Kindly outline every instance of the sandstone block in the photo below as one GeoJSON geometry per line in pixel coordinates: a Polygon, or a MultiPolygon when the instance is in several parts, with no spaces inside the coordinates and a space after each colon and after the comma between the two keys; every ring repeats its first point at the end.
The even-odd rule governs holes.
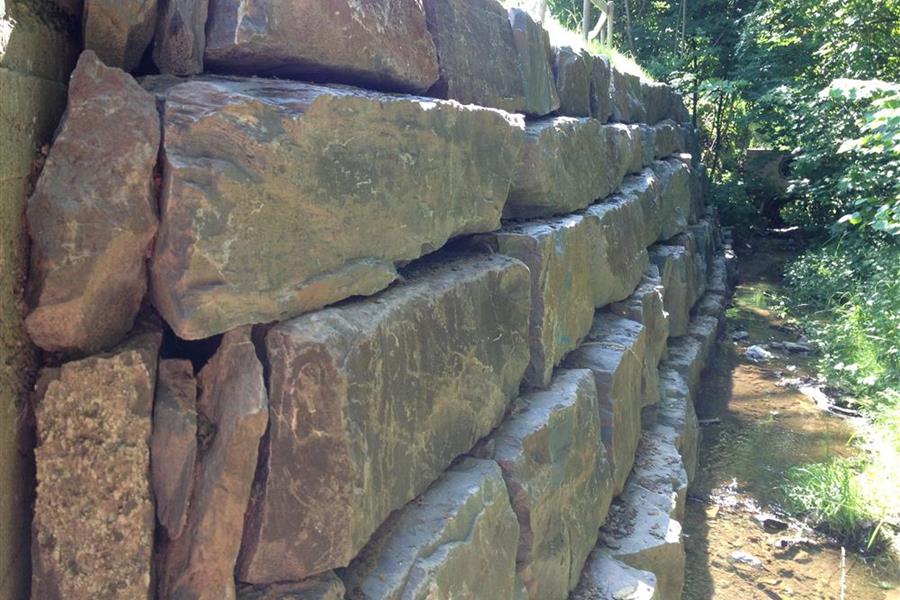
{"type": "Polygon", "coordinates": [[[676,158],[663,161],[656,161],[651,167],[659,182],[660,190],[659,214],[660,230],[658,241],[668,240],[686,229],[691,219],[692,209],[691,175],[688,166],[676,158]]]}
{"type": "Polygon", "coordinates": [[[583,345],[566,359],[564,367],[574,369],[588,369],[593,373],[599,399],[603,441],[611,468],[614,494],[620,493],[631,470],[641,430],[641,410],[644,405],[642,394],[642,374],[647,342],[645,328],[639,323],[607,312],[598,312],[590,332],[583,345]]]}
{"type": "Polygon", "coordinates": [[[679,433],[673,428],[667,425],[658,423],[645,430],[642,434],[636,455],[634,467],[629,479],[629,486],[635,485],[669,500],[660,506],[670,510],[672,517],[680,521],[684,518],[688,483],[687,475],[678,449],[679,433]]]}
{"type": "Polygon", "coordinates": [[[643,211],[638,196],[623,193],[610,197],[604,202],[593,205],[584,212],[584,217],[595,231],[589,236],[593,246],[591,252],[591,272],[590,279],[593,289],[594,307],[600,307],[627,298],[636,288],[648,263],[648,255],[643,240],[643,211]]]}
{"type": "Polygon", "coordinates": [[[425,490],[450,462],[497,426],[518,388],[529,360],[527,340],[530,304],[530,282],[527,267],[510,257],[493,255],[421,265],[407,272],[407,281],[373,298],[333,307],[277,325],[266,335],[271,411],[270,431],[248,516],[238,576],[242,582],[261,583],[296,580],[349,563],[387,516],[425,490]]]}
{"type": "Polygon", "coordinates": [[[641,142],[642,162],[642,167],[649,167],[657,159],[656,152],[656,128],[645,124],[640,124],[639,129],[641,142]]]}
{"type": "Polygon", "coordinates": [[[704,366],[707,364],[717,341],[717,337],[720,329],[721,323],[718,318],[710,316],[702,316],[698,315],[693,317],[688,328],[688,335],[700,342],[701,346],[700,359],[704,366]]]}
{"type": "MultiPolygon", "coordinates": [[[[132,71],[139,65],[144,53],[152,41],[156,25],[157,15],[157,0],[85,0],[82,16],[84,45],[86,49],[93,50],[107,66],[132,71]]],[[[110,122],[128,122],[114,119],[110,122]]]]}
{"type": "Polygon", "coordinates": [[[652,125],[666,119],[674,118],[675,114],[675,93],[669,85],[657,82],[641,80],[640,85],[642,103],[646,112],[646,122],[652,125]]]}
{"type": "Polygon", "coordinates": [[[158,520],[165,529],[169,539],[175,539],[180,536],[185,525],[194,482],[197,451],[197,413],[196,405],[197,389],[191,361],[168,359],[160,361],[153,414],[153,431],[151,441],[151,473],[158,520]]]}
{"type": "Polygon", "coordinates": [[[497,0],[424,0],[428,28],[433,38],[439,62],[439,79],[428,93],[441,98],[453,99],[465,104],[473,104],[497,108],[511,112],[524,112],[526,105],[524,83],[515,42],[507,11],[497,0]]]}
{"type": "Polygon", "coordinates": [[[160,7],[154,42],[153,59],[161,73],[179,76],[187,76],[202,73],[204,69],[204,55],[206,44],[206,28],[209,0],[160,0],[160,7]]]}
{"type": "Polygon", "coordinates": [[[641,123],[646,122],[646,114],[641,101],[641,86],[640,77],[624,72],[613,66],[612,71],[611,84],[612,106],[612,120],[621,123],[641,123]]]}
{"type": "Polygon", "coordinates": [[[695,312],[699,315],[710,316],[720,320],[724,317],[726,306],[726,300],[724,296],[716,292],[708,292],[702,297],[700,301],[695,307],[695,312]]]}
{"type": "Polygon", "coordinates": [[[554,368],[570,352],[575,349],[591,327],[595,307],[592,279],[595,275],[593,249],[597,234],[596,221],[580,215],[535,221],[507,227],[496,233],[479,236],[471,241],[477,247],[485,247],[493,251],[519,259],[529,267],[531,280],[531,311],[529,341],[531,358],[525,376],[526,383],[534,387],[546,387],[550,382],[554,368]]]}
{"type": "Polygon", "coordinates": [[[655,142],[654,154],[656,159],[664,159],[680,153],[684,150],[682,137],[680,127],[670,120],[664,120],[653,126],[655,142]]]}
{"type": "Polygon", "coordinates": [[[613,495],[613,487],[609,464],[601,439],[600,409],[593,374],[588,370],[558,370],[549,389],[525,394],[516,401],[512,414],[492,436],[492,457],[500,464],[521,529],[518,547],[517,570],[527,589],[528,598],[547,600],[564,600],[577,584],[581,568],[595,543],[613,495]]]}
{"type": "Polygon", "coordinates": [[[489,109],[415,97],[386,95],[349,88],[257,79],[202,78],[185,82],[150,78],[144,84],[157,91],[163,101],[165,133],[161,225],[151,269],[154,304],[181,338],[201,339],[240,325],[284,319],[352,296],[374,294],[397,278],[395,264],[407,262],[442,246],[451,236],[497,229],[524,132],[522,119],[489,109]]]}
{"type": "Polygon", "coordinates": [[[240,0],[209,0],[205,63],[212,71],[248,75],[265,75],[354,84],[397,91],[424,92],[438,79],[435,47],[427,28],[422,3],[416,0],[380,0],[365,2],[346,0],[280,0],[276,2],[244,2],[240,0]]]}
{"type": "Polygon", "coordinates": [[[519,63],[522,71],[525,101],[524,112],[529,115],[540,116],[546,115],[557,110],[560,105],[549,57],[553,56],[548,33],[526,11],[516,8],[509,8],[509,18],[512,29],[514,43],[518,53],[519,63]]]}
{"type": "Polygon", "coordinates": [[[592,119],[579,119],[568,117],[554,117],[529,123],[526,128],[525,142],[521,151],[504,212],[505,216],[512,218],[530,218],[570,213],[584,208],[598,199],[606,196],[614,190],[607,171],[610,150],[618,147],[604,142],[599,122],[592,119]]]}
{"type": "Polygon", "coordinates": [[[687,305],[689,311],[705,292],[707,287],[707,265],[697,239],[691,231],[686,231],[669,240],[667,244],[683,247],[688,254],[687,269],[687,305]]]}
{"type": "Polygon", "coordinates": [[[660,182],[653,169],[644,169],[638,174],[625,177],[619,189],[619,194],[624,197],[635,197],[641,209],[641,220],[643,224],[641,228],[641,238],[643,246],[649,246],[656,242],[662,228],[662,218],[660,206],[662,191],[660,187],[660,182]]]}
{"type": "Polygon", "coordinates": [[[130,331],[147,287],[147,255],[158,226],[153,186],[153,171],[156,163],[160,138],[159,119],[154,101],[127,73],[103,65],[92,52],[83,52],[70,82],[68,108],[26,211],[32,244],[31,265],[31,311],[26,320],[26,328],[33,341],[44,350],[89,353],[114,346],[130,331]],[[129,127],[115,126],[127,122],[129,127]]]}
{"type": "Polygon", "coordinates": [[[32,598],[148,598],[151,594],[151,558],[155,520],[150,479],[150,436],[157,358],[161,335],[156,332],[140,333],[107,354],[92,357],[44,370],[39,381],[35,410],[37,441],[35,456],[38,482],[32,529],[32,598]]]}
{"type": "Polygon", "coordinates": [[[687,332],[689,323],[691,306],[690,301],[690,278],[693,271],[693,266],[691,257],[686,249],[680,246],[673,246],[664,245],[651,247],[649,251],[650,262],[658,268],[664,290],[664,303],[665,309],[669,316],[669,336],[674,337],[684,336],[687,332]]]}
{"type": "Polygon", "coordinates": [[[592,113],[592,90],[593,68],[591,55],[585,51],[566,46],[554,48],[554,59],[553,70],[560,103],[558,114],[575,117],[590,117],[592,113]]]}
{"type": "Polygon", "coordinates": [[[610,192],[617,190],[623,181],[625,176],[630,173],[639,173],[642,169],[643,157],[642,152],[640,130],[638,126],[632,126],[621,124],[610,124],[602,126],[602,132],[608,145],[608,165],[605,169],[610,177],[610,192]]]}
{"type": "Polygon", "coordinates": [[[571,596],[571,600],[661,600],[657,588],[656,576],[651,572],[638,570],[610,557],[603,550],[598,549],[591,554],[582,574],[580,582],[578,586],[571,596]]]}
{"type": "Polygon", "coordinates": [[[708,292],[727,296],[730,289],[728,267],[725,256],[717,256],[713,259],[708,279],[707,288],[708,292]]]}
{"type": "Polygon", "coordinates": [[[232,600],[236,598],[234,571],[240,547],[245,516],[256,470],[261,438],[266,431],[269,415],[262,365],[257,357],[249,326],[226,333],[218,350],[200,372],[198,378],[200,393],[197,405],[199,414],[204,424],[203,430],[212,432],[201,450],[185,529],[180,537],[163,544],[160,561],[159,592],[162,598],[194,598],[200,600],[232,600]]]}
{"type": "Polygon", "coordinates": [[[697,388],[704,365],[702,361],[702,344],[691,336],[685,336],[677,339],[670,339],[667,357],[661,364],[661,368],[671,368],[683,377],[688,386],[689,390],[693,393],[697,388]]]}
{"type": "Polygon", "coordinates": [[[602,123],[606,123],[612,115],[613,107],[612,91],[611,87],[612,69],[609,60],[603,56],[592,55],[591,103],[591,116],[602,123]]]}
{"type": "Polygon", "coordinates": [[[378,531],[371,542],[344,574],[347,587],[347,598],[351,600],[400,600],[410,598],[481,598],[512,599],[515,584],[516,550],[519,539],[519,528],[500,469],[494,461],[466,458],[441,476],[422,496],[391,517],[378,531]]]}
{"type": "Polygon", "coordinates": [[[698,463],[700,439],[700,430],[691,392],[682,376],[671,368],[661,369],[659,374],[661,389],[661,397],[657,413],[657,422],[672,428],[676,434],[675,444],[680,455],[689,483],[695,479],[698,463]]]}
{"type": "Polygon", "coordinates": [[[259,586],[243,585],[238,589],[237,600],[346,600],[344,582],[332,572],[298,582],[278,583],[267,586],[259,586]]]}

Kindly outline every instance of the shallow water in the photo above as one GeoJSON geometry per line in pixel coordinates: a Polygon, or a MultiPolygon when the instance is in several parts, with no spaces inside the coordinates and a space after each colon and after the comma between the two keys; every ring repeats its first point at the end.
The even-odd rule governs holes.
{"type": "MultiPolygon", "coordinates": [[[[788,241],[757,240],[752,253],[740,256],[740,283],[728,313],[728,338],[705,376],[697,402],[698,418],[712,421],[703,426],[698,477],[691,487],[685,524],[687,567],[684,598],[688,600],[724,599],[729,600],[794,598],[799,599],[841,599],[841,549],[801,524],[784,519],[787,530],[767,532],[754,516],[779,511],[785,472],[792,466],[854,452],[847,444],[855,431],[851,422],[819,409],[808,397],[783,384],[783,379],[809,376],[808,357],[775,353],[773,360],[756,365],[741,356],[746,347],[776,341],[797,341],[798,334],[778,319],[771,302],[772,293],[780,291],[780,276],[784,262],[796,252],[788,241]],[[735,344],[730,341],[730,332],[746,330],[750,338],[735,344]]],[[[895,578],[848,549],[844,572],[847,600],[900,600],[898,589],[885,589],[895,578]]]]}

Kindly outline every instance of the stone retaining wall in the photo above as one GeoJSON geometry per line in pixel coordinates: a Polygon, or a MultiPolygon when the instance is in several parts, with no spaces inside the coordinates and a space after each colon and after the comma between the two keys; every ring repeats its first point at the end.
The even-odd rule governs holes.
{"type": "Polygon", "coordinates": [[[244,3],[232,0],[150,2],[86,0],[82,17],[86,44],[72,78],[68,108],[27,211],[32,244],[28,331],[47,354],[36,392],[37,488],[32,545],[34,598],[516,599],[617,598],[628,585],[665,599],[681,597],[684,557],[680,528],[688,479],[695,474],[699,431],[691,403],[723,318],[728,275],[715,212],[705,207],[705,171],[691,151],[699,145],[681,98],[665,84],[643,81],[580,49],[553,47],[541,25],[493,0],[411,0],[244,3]]]}

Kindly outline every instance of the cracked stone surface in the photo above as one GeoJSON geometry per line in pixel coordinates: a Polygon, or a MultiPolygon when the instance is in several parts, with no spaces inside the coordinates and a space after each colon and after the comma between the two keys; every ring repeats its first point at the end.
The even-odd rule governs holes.
{"type": "Polygon", "coordinates": [[[157,331],[139,332],[111,352],[45,369],[38,380],[35,409],[37,444],[35,451],[37,489],[32,528],[32,594],[33,598],[146,598],[151,596],[151,563],[155,520],[150,478],[150,443],[154,391],[161,334],[157,331]]]}
{"type": "Polygon", "coordinates": [[[635,453],[641,433],[642,377],[647,340],[645,328],[639,323],[612,313],[598,312],[591,329],[583,345],[565,359],[565,368],[589,369],[593,373],[598,395],[602,428],[601,433],[611,467],[614,493],[620,493],[632,468],[635,453]]]}
{"type": "Polygon", "coordinates": [[[220,73],[294,78],[306,80],[346,83],[394,91],[425,92],[438,78],[438,68],[435,47],[426,25],[425,13],[421,2],[406,0],[381,0],[377,2],[360,2],[352,0],[279,0],[275,2],[248,2],[241,0],[210,0],[205,59],[208,69],[220,73]]]}
{"type": "Polygon", "coordinates": [[[401,600],[409,598],[512,598],[515,581],[516,550],[519,539],[519,528],[500,469],[494,461],[466,458],[447,471],[418,498],[392,516],[379,530],[357,559],[343,573],[349,600],[401,600]]]}
{"type": "Polygon", "coordinates": [[[157,93],[164,108],[162,219],[151,270],[154,305],[182,339],[201,339],[241,325],[285,319],[355,295],[370,295],[384,288],[397,277],[396,266],[443,246],[453,236],[497,229],[524,133],[523,119],[490,109],[418,97],[386,95],[347,87],[332,87],[278,80],[205,77],[185,81],[158,77],[145,79],[143,84],[157,93]]]}
{"type": "Polygon", "coordinates": [[[488,455],[500,464],[521,529],[517,558],[517,570],[530,599],[563,600],[577,584],[582,565],[593,548],[613,494],[612,479],[605,449],[601,441],[601,424],[597,393],[591,370],[557,370],[549,389],[525,394],[515,401],[512,413],[487,442],[494,449],[488,455]]]}
{"type": "Polygon", "coordinates": [[[239,580],[255,584],[296,580],[337,567],[346,566],[389,514],[422,493],[458,455],[464,453],[499,424],[512,398],[516,396],[529,359],[528,334],[531,283],[528,270],[523,263],[500,254],[427,262],[405,272],[406,281],[373,298],[353,301],[279,324],[266,334],[265,349],[270,371],[271,426],[247,522],[238,574],[239,580]]]}

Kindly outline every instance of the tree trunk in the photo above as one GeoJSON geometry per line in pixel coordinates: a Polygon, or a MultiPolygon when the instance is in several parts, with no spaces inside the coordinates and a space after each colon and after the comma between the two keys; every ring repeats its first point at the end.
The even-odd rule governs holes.
{"type": "Polygon", "coordinates": [[[630,5],[630,0],[624,0],[625,7],[626,25],[626,34],[628,46],[633,55],[635,52],[635,48],[633,36],[630,5]]]}
{"type": "Polygon", "coordinates": [[[539,0],[538,7],[538,19],[542,24],[546,18],[547,6],[547,0],[539,0]]]}

